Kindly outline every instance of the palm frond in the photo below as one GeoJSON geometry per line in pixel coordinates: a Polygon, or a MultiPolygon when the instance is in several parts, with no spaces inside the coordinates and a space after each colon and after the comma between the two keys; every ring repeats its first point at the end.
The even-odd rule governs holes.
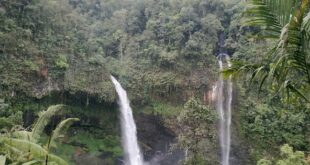
{"type": "Polygon", "coordinates": [[[28,165],[39,164],[41,162],[37,160],[33,160],[22,164],[23,165],[28,165]]]}
{"type": "Polygon", "coordinates": [[[305,33],[308,39],[309,39],[310,35],[310,12],[308,12],[306,16],[303,18],[302,29],[305,33]]]}
{"type": "Polygon", "coordinates": [[[245,75],[249,73],[251,73],[250,77],[248,78],[250,83],[249,85],[251,86],[251,85],[255,80],[260,82],[258,90],[260,92],[264,83],[267,79],[270,68],[269,67],[262,64],[249,64],[238,61],[233,60],[232,62],[231,60],[232,65],[230,68],[226,69],[221,72],[222,73],[224,78],[228,78],[231,75],[236,76],[234,77],[241,75],[245,75]]]}
{"type": "Polygon", "coordinates": [[[0,165],[5,165],[6,161],[6,156],[2,155],[0,155],[0,165]]]}
{"type": "Polygon", "coordinates": [[[39,145],[31,142],[27,140],[23,140],[12,138],[2,138],[2,139],[6,146],[13,147],[8,149],[12,150],[11,149],[13,148],[16,149],[15,151],[18,151],[24,153],[30,153],[36,156],[37,157],[43,157],[47,154],[46,150],[39,145]]]}
{"type": "Polygon", "coordinates": [[[31,141],[36,142],[37,142],[40,137],[40,134],[41,136],[46,126],[50,121],[52,116],[53,116],[63,108],[63,105],[53,105],[55,106],[50,106],[47,110],[42,112],[39,116],[39,118],[35,124],[33,129],[32,132],[31,141]]]}
{"type": "Polygon", "coordinates": [[[288,0],[251,0],[244,14],[245,14],[245,18],[244,23],[245,25],[254,26],[259,26],[264,28],[265,30],[266,35],[264,35],[264,37],[273,38],[278,38],[281,33],[282,28],[289,22],[291,16],[292,10],[297,3],[296,1],[288,0]]]}
{"type": "Polygon", "coordinates": [[[53,131],[50,142],[50,146],[49,144],[48,146],[56,147],[55,141],[59,138],[63,137],[65,132],[66,132],[71,125],[76,122],[80,120],[77,118],[69,118],[65,120],[64,120],[60,123],[59,123],[54,131],[53,131]]]}
{"type": "Polygon", "coordinates": [[[249,64],[244,62],[233,60],[231,60],[231,62],[232,66],[227,69],[223,70],[221,73],[222,73],[224,78],[228,78],[230,75],[237,76],[241,74],[242,75],[246,74],[247,73],[252,73],[250,80],[254,80],[256,78],[260,76],[258,75],[265,75],[269,70],[268,66],[265,66],[261,64],[249,64]]]}
{"type": "Polygon", "coordinates": [[[259,85],[259,89],[261,89],[264,83],[268,81],[273,90],[277,93],[282,93],[278,90],[286,91],[288,97],[291,91],[305,100],[309,101],[301,89],[305,89],[305,86],[310,86],[310,67],[309,58],[310,36],[310,25],[309,0],[293,1],[295,0],[251,0],[248,7],[245,12],[245,17],[247,18],[246,25],[263,27],[265,32],[270,36],[278,39],[277,45],[265,55],[265,62],[260,64],[246,64],[241,62],[237,63],[233,63],[233,66],[225,71],[226,76],[237,73],[242,72],[250,75],[250,82],[257,78],[260,82],[259,85]],[[275,90],[274,88],[276,84],[277,88],[275,90]]]}
{"type": "Polygon", "coordinates": [[[12,133],[12,137],[15,138],[25,140],[29,140],[30,142],[32,134],[32,133],[28,131],[24,131],[26,130],[22,131],[16,131],[12,133]]]}
{"type": "Polygon", "coordinates": [[[294,84],[289,83],[287,84],[286,84],[285,88],[289,89],[288,92],[291,91],[294,93],[295,93],[304,99],[309,102],[309,101],[305,95],[297,88],[293,85],[294,84]]]}
{"type": "Polygon", "coordinates": [[[51,162],[55,162],[59,165],[69,165],[64,160],[59,157],[52,154],[48,154],[48,152],[44,148],[37,144],[29,141],[27,140],[23,140],[12,138],[1,138],[1,139],[5,144],[4,146],[8,149],[6,150],[10,150],[13,152],[17,152],[17,155],[21,155],[21,153],[30,154],[38,160],[42,161],[46,159],[44,158],[48,155],[49,159],[51,162]]]}

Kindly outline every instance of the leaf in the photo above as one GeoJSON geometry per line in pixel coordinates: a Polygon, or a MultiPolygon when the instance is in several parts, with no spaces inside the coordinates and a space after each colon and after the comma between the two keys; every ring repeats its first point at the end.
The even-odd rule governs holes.
{"type": "Polygon", "coordinates": [[[35,160],[34,160],[21,164],[24,165],[31,165],[39,163],[41,161],[35,160]]]}
{"type": "Polygon", "coordinates": [[[307,37],[310,37],[310,12],[306,13],[308,14],[303,18],[302,28],[306,33],[307,37]]]}
{"type": "Polygon", "coordinates": [[[40,134],[41,136],[46,126],[50,121],[52,116],[53,116],[63,108],[63,105],[53,105],[55,106],[50,106],[47,110],[42,112],[39,117],[39,118],[35,124],[35,125],[32,131],[31,141],[36,142],[37,142],[40,137],[40,134]]]}
{"type": "Polygon", "coordinates": [[[6,161],[6,156],[0,155],[0,165],[5,165],[6,161]]]}
{"type": "Polygon", "coordinates": [[[290,0],[251,0],[249,3],[245,12],[245,18],[244,23],[245,25],[254,26],[258,26],[265,27],[264,29],[266,34],[265,37],[268,38],[278,38],[281,33],[281,31],[282,27],[286,25],[289,21],[290,20],[291,10],[296,4],[297,3],[290,0]]]}
{"type": "Polygon", "coordinates": [[[28,153],[32,155],[37,159],[35,160],[45,160],[46,156],[48,155],[49,159],[51,162],[55,162],[59,165],[68,165],[68,163],[61,158],[52,154],[49,154],[48,153],[44,148],[37,144],[29,141],[27,140],[22,140],[13,138],[9,138],[1,137],[0,139],[3,141],[5,148],[13,152],[17,152],[18,156],[19,155],[22,153],[28,153]]]}
{"type": "Polygon", "coordinates": [[[15,138],[25,140],[29,140],[30,142],[32,133],[28,131],[16,131],[12,133],[12,136],[15,138]]]}
{"type": "Polygon", "coordinates": [[[278,38],[277,44],[265,55],[264,63],[252,64],[248,64],[241,62],[234,62],[232,67],[223,72],[225,76],[243,72],[247,75],[250,75],[250,83],[255,79],[260,79],[259,89],[260,90],[265,82],[270,82],[271,89],[276,93],[282,94],[285,90],[288,96],[290,91],[296,93],[301,98],[308,101],[307,96],[302,93],[302,89],[306,89],[310,84],[310,67],[309,58],[310,36],[310,14],[305,12],[309,12],[309,0],[298,1],[284,0],[251,0],[244,14],[246,19],[245,24],[252,26],[259,26],[263,28],[265,33],[272,36],[272,38],[278,38]]]}
{"type": "Polygon", "coordinates": [[[38,157],[45,157],[45,156],[47,153],[45,149],[44,149],[39,145],[34,143],[27,140],[23,140],[12,138],[2,138],[3,142],[7,145],[16,149],[19,151],[27,153],[28,152],[38,157]]]}
{"type": "Polygon", "coordinates": [[[306,96],[291,84],[288,84],[287,88],[298,95],[304,99],[308,102],[309,102],[309,101],[306,96]]]}
{"type": "Polygon", "coordinates": [[[50,141],[50,145],[54,147],[56,147],[55,141],[59,138],[63,136],[63,135],[73,123],[79,121],[79,119],[77,118],[69,118],[65,120],[64,120],[60,123],[59,123],[54,131],[53,130],[52,136],[50,141]]]}

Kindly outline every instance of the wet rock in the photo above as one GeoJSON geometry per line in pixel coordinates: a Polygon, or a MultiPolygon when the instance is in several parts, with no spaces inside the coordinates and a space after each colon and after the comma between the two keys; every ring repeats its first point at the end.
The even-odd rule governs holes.
{"type": "Polygon", "coordinates": [[[140,114],[135,117],[137,126],[138,138],[141,147],[143,151],[144,159],[151,165],[178,165],[179,161],[183,159],[184,155],[183,151],[177,149],[173,149],[172,146],[176,141],[176,134],[170,129],[164,126],[164,123],[161,117],[153,115],[140,114]]]}

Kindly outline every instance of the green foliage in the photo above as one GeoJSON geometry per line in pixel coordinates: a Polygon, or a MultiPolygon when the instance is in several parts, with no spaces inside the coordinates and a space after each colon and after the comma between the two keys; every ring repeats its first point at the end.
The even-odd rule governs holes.
{"type": "MultiPolygon", "coordinates": [[[[86,152],[91,153],[96,155],[100,155],[103,151],[103,153],[111,154],[111,158],[116,158],[122,155],[123,153],[122,149],[120,145],[120,139],[118,136],[106,135],[96,135],[86,131],[80,130],[81,131],[77,131],[75,135],[70,137],[69,141],[66,143],[73,143],[80,144],[86,152]]],[[[55,152],[59,153],[57,148],[55,152]]],[[[61,153],[64,154],[66,153],[61,153]]]]}
{"type": "Polygon", "coordinates": [[[283,145],[280,150],[281,151],[281,155],[283,159],[284,160],[278,160],[277,165],[306,165],[307,163],[305,159],[305,156],[303,152],[299,151],[294,152],[293,149],[293,148],[286,144],[287,145],[283,145]]]}
{"type": "Polygon", "coordinates": [[[55,129],[54,129],[50,138],[49,146],[52,147],[57,147],[55,143],[56,140],[60,138],[63,138],[66,132],[73,123],[74,125],[74,123],[79,121],[79,119],[77,118],[70,118],[66,119],[60,122],[55,129]]]}
{"type": "Polygon", "coordinates": [[[260,104],[250,111],[246,110],[247,111],[244,115],[245,119],[243,125],[244,128],[247,132],[247,134],[251,135],[250,139],[261,139],[261,145],[268,146],[275,144],[288,143],[294,146],[299,148],[303,148],[307,147],[308,143],[305,139],[306,125],[307,124],[306,119],[306,113],[300,112],[294,112],[290,110],[282,109],[277,109],[268,105],[260,104]]]}
{"type": "Polygon", "coordinates": [[[21,124],[22,122],[22,113],[21,111],[13,112],[12,113],[8,112],[9,106],[9,104],[5,103],[4,99],[0,99],[0,129],[4,130],[12,128],[13,126],[17,124],[21,124]]]}
{"type": "Polygon", "coordinates": [[[6,161],[6,157],[2,155],[0,155],[0,165],[5,165],[6,161]]]}
{"type": "Polygon", "coordinates": [[[202,74],[210,80],[210,74],[201,71],[207,68],[212,68],[215,60],[213,54],[216,50],[217,34],[224,30],[222,23],[225,21],[222,17],[226,3],[222,1],[217,2],[213,0],[200,0],[191,2],[184,0],[180,2],[161,0],[157,3],[153,1],[108,1],[104,0],[92,1],[83,0],[79,1],[66,0],[59,2],[45,0],[41,1],[31,0],[21,4],[17,1],[5,1],[1,2],[2,9],[0,29],[1,57],[0,68],[7,68],[0,70],[1,84],[7,85],[15,90],[24,92],[29,96],[41,97],[48,95],[48,91],[57,91],[64,90],[73,93],[85,92],[91,97],[98,97],[99,101],[115,102],[115,95],[111,89],[109,73],[119,76],[125,87],[133,94],[132,100],[146,103],[145,95],[152,97],[163,97],[163,93],[182,92],[186,95],[191,90],[190,85],[200,88],[208,83],[195,77],[196,83],[187,84],[179,81],[185,79],[193,73],[202,74]],[[148,82],[148,77],[155,69],[157,74],[151,78],[155,80],[167,76],[178,77],[170,80],[166,83],[148,82]],[[147,82],[149,94],[143,93],[145,86],[143,82],[147,82]],[[50,86],[37,89],[49,82],[50,86]]]}
{"type": "MultiPolygon", "coordinates": [[[[298,53],[297,48],[304,48],[304,43],[308,43],[310,13],[304,13],[302,23],[295,26],[294,22],[290,22],[289,15],[295,18],[299,6],[299,1],[253,0],[254,5],[244,14],[254,19],[246,20],[248,24],[259,25],[260,28],[240,26],[241,12],[244,6],[243,1],[213,0],[148,0],[142,1],[102,0],[65,0],[61,1],[39,0],[30,0],[21,2],[17,0],[0,1],[0,83],[1,95],[10,98],[15,93],[40,98],[54,91],[61,94],[61,99],[56,95],[57,102],[66,102],[69,97],[75,97],[72,102],[84,105],[94,102],[115,103],[115,92],[108,74],[116,75],[125,87],[134,105],[150,107],[145,111],[164,117],[172,117],[179,116],[179,123],[185,126],[179,138],[183,148],[188,149],[190,154],[186,163],[195,164],[217,163],[211,161],[216,160],[200,153],[207,153],[204,146],[213,146],[215,137],[213,122],[215,115],[212,110],[195,99],[191,99],[185,107],[175,106],[180,105],[191,96],[201,96],[215,79],[216,69],[214,54],[218,52],[218,34],[225,33],[228,38],[225,43],[229,54],[235,53],[233,58],[247,60],[246,64],[235,62],[229,73],[251,71],[247,78],[252,79],[250,87],[258,86],[261,90],[261,98],[274,98],[273,100],[255,99],[256,93],[248,92],[249,96],[240,108],[242,132],[248,139],[256,142],[249,145],[260,156],[281,144],[287,143],[299,149],[309,150],[308,130],[309,120],[309,107],[301,97],[309,98],[307,81],[308,63],[308,48],[298,53]],[[289,94],[291,99],[278,96],[289,94]],[[280,102],[291,103],[282,106],[280,102]],[[260,39],[264,36],[272,39],[260,39]],[[285,52],[283,59],[280,52],[285,52]],[[257,100],[253,105],[250,100],[257,100]],[[272,149],[267,151],[266,146],[272,149]],[[270,55],[264,56],[268,51],[270,55]],[[264,85],[269,86],[268,91],[264,85]],[[282,31],[283,35],[279,38],[282,31]]],[[[97,153],[102,152],[112,154],[114,158],[120,156],[121,152],[115,127],[116,115],[105,112],[99,116],[103,119],[97,124],[107,132],[112,131],[113,135],[99,134],[103,137],[80,134],[67,141],[85,144],[84,150],[97,153]]],[[[26,101],[9,104],[13,107],[1,109],[0,101],[0,128],[11,128],[16,124],[22,124],[23,109],[30,110],[44,109],[44,106],[26,101]]],[[[81,107],[72,109],[72,115],[82,116],[84,124],[94,123],[89,117],[100,113],[81,107]]],[[[29,138],[28,132],[15,132],[15,137],[29,138]]],[[[74,148],[68,145],[63,149],[74,154],[74,148]]],[[[65,155],[69,161],[71,155],[65,155]]],[[[43,132],[39,127],[36,132],[43,132]]],[[[46,120],[39,122],[44,124],[46,120]]],[[[60,134],[56,130],[55,135],[60,134]]]]}
{"type": "Polygon", "coordinates": [[[21,124],[22,122],[22,117],[23,113],[20,111],[16,113],[13,113],[15,114],[8,116],[10,117],[0,117],[0,128],[3,129],[11,128],[15,125],[17,124],[21,124]]]}
{"type": "MultiPolygon", "coordinates": [[[[281,146],[280,151],[281,151],[280,156],[281,154],[281,159],[275,160],[273,160],[274,164],[279,165],[306,165],[308,164],[306,161],[304,153],[300,151],[295,151],[294,153],[292,146],[291,148],[288,144],[284,144],[286,145],[281,146]]],[[[264,159],[262,159],[258,161],[257,165],[271,165],[272,163],[272,161],[264,159]]]]}
{"type": "Polygon", "coordinates": [[[47,164],[47,162],[61,165],[65,165],[68,163],[59,157],[49,153],[50,147],[55,144],[55,140],[59,138],[70,125],[74,122],[78,121],[78,119],[72,118],[65,120],[59,124],[53,132],[49,139],[46,143],[45,147],[41,146],[39,141],[41,138],[44,129],[50,121],[52,116],[54,116],[64,105],[56,105],[49,107],[47,111],[42,112],[38,120],[35,124],[31,132],[27,131],[13,130],[13,132],[6,134],[0,136],[0,142],[1,146],[0,153],[6,155],[10,161],[30,164],[34,162],[42,164],[47,164]]]}
{"type": "Polygon", "coordinates": [[[258,161],[257,164],[258,165],[272,165],[272,162],[270,160],[262,159],[258,161]]]}
{"type": "MultiPolygon", "coordinates": [[[[230,42],[237,50],[233,56],[232,66],[223,72],[227,76],[234,75],[240,86],[245,86],[248,88],[240,99],[240,115],[242,131],[243,135],[248,139],[256,142],[250,144],[252,150],[251,155],[256,160],[265,155],[272,157],[276,157],[280,155],[274,151],[279,145],[287,143],[297,149],[302,150],[309,151],[309,129],[308,124],[309,116],[309,82],[308,78],[309,64],[309,53],[308,25],[309,0],[300,1],[278,0],[252,0],[247,3],[247,7],[241,19],[240,15],[235,21],[236,25],[231,29],[230,42]],[[236,24],[242,21],[244,26],[241,27],[236,24]]],[[[260,164],[275,164],[274,162],[267,160],[261,160],[260,164]]]]}
{"type": "Polygon", "coordinates": [[[65,56],[66,55],[61,54],[56,58],[55,65],[55,66],[61,69],[67,69],[69,66],[67,59],[65,56]]]}
{"type": "Polygon", "coordinates": [[[184,163],[187,164],[206,164],[206,162],[212,163],[212,159],[200,153],[205,153],[206,146],[212,144],[215,139],[215,131],[211,128],[215,125],[216,114],[208,107],[204,105],[198,100],[194,98],[189,99],[184,106],[184,110],[180,114],[178,117],[178,121],[182,128],[182,133],[178,136],[178,140],[181,147],[189,152],[189,154],[184,163]]]}
{"type": "Polygon", "coordinates": [[[39,142],[38,141],[43,133],[44,129],[51,120],[52,115],[53,116],[63,108],[63,105],[53,105],[55,106],[50,106],[46,111],[42,111],[39,115],[39,117],[34,126],[32,130],[31,140],[35,142],[39,142]]]}
{"type": "Polygon", "coordinates": [[[256,25],[265,27],[267,33],[266,37],[271,37],[278,38],[281,33],[281,29],[288,23],[290,19],[290,15],[293,14],[294,10],[292,10],[292,7],[296,6],[297,2],[287,0],[283,1],[275,0],[276,1],[266,0],[267,1],[259,0],[252,0],[250,3],[249,7],[246,11],[245,14],[250,16],[246,18],[245,23],[249,25],[256,25]]]}
{"type": "Polygon", "coordinates": [[[4,99],[0,99],[0,109],[1,111],[6,109],[8,106],[8,104],[5,104],[5,100],[4,99]]]}
{"type": "MultiPolygon", "coordinates": [[[[309,89],[310,82],[309,71],[309,33],[308,28],[309,20],[307,16],[309,11],[309,0],[295,1],[286,0],[281,2],[277,0],[272,1],[256,0],[252,0],[245,14],[249,18],[246,22],[247,25],[258,26],[265,28],[262,32],[266,32],[266,37],[277,38],[276,42],[268,53],[263,56],[263,60],[259,60],[253,64],[249,63],[235,62],[231,68],[226,71],[226,74],[235,74],[241,72],[249,73],[251,75],[249,80],[258,79],[260,88],[262,88],[263,84],[267,84],[271,92],[284,98],[287,97],[300,98],[301,102],[305,101],[309,102],[307,90],[309,89]]],[[[285,101],[289,101],[287,98],[285,101]]]]}
{"type": "MultiPolygon", "coordinates": [[[[206,157],[201,153],[199,153],[195,156],[190,157],[182,164],[187,165],[194,165],[192,164],[199,165],[205,165],[207,162],[204,157],[206,157]]],[[[208,163],[210,163],[209,161],[208,163]]]]}
{"type": "Polygon", "coordinates": [[[151,114],[156,115],[162,116],[165,117],[173,117],[178,116],[183,109],[183,107],[178,106],[170,104],[171,103],[164,102],[160,102],[159,101],[150,103],[151,105],[152,106],[147,106],[143,109],[143,113],[151,114]]]}
{"type": "Polygon", "coordinates": [[[32,71],[38,71],[39,70],[39,66],[36,64],[32,62],[34,61],[27,60],[23,63],[25,63],[26,67],[30,69],[32,71]]]}
{"type": "Polygon", "coordinates": [[[47,155],[50,159],[50,163],[55,163],[59,165],[68,165],[65,161],[58,157],[54,155],[48,153],[44,148],[37,144],[29,141],[28,140],[24,140],[11,138],[5,138],[1,137],[1,142],[3,146],[2,147],[1,152],[7,153],[7,155],[11,160],[19,162],[27,162],[33,158],[26,158],[29,156],[33,156],[35,160],[36,159],[42,162],[41,163],[41,164],[45,164],[45,159],[47,155]]]}

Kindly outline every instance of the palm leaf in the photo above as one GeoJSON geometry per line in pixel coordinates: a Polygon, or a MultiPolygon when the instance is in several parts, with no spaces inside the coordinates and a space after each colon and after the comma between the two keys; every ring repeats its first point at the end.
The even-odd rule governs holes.
{"type": "Polygon", "coordinates": [[[309,101],[305,95],[297,88],[293,85],[291,84],[287,84],[286,88],[295,93],[304,99],[309,102],[309,101]]]}
{"type": "Polygon", "coordinates": [[[12,133],[12,137],[15,138],[25,140],[29,140],[30,142],[32,134],[32,133],[28,131],[16,131],[12,133]]]}
{"type": "Polygon", "coordinates": [[[35,124],[33,129],[32,132],[31,141],[36,142],[38,142],[38,140],[42,134],[46,126],[50,121],[52,116],[53,116],[63,108],[63,105],[53,105],[55,106],[50,106],[47,110],[42,112],[39,116],[39,118],[35,124]]]}
{"type": "Polygon", "coordinates": [[[0,165],[5,165],[6,161],[6,156],[0,155],[0,165]]]}
{"type": "Polygon", "coordinates": [[[288,23],[290,19],[291,13],[293,7],[296,6],[297,2],[292,0],[251,0],[245,12],[245,17],[244,24],[250,26],[259,26],[264,28],[265,29],[265,33],[264,37],[273,38],[278,38],[281,33],[282,28],[288,23]]]}
{"type": "Polygon", "coordinates": [[[36,157],[40,157],[39,158],[43,157],[47,154],[46,150],[39,145],[31,142],[27,140],[23,140],[12,138],[2,138],[3,142],[5,143],[5,147],[9,150],[13,151],[14,152],[20,152],[17,154],[24,153],[30,153],[36,157]]]}
{"type": "Polygon", "coordinates": [[[255,79],[259,79],[259,89],[261,89],[264,83],[267,82],[274,88],[274,84],[277,84],[278,89],[275,89],[276,93],[282,93],[278,90],[285,90],[288,97],[290,92],[294,93],[305,100],[309,100],[303,92],[299,89],[305,89],[305,86],[310,86],[310,76],[309,51],[310,41],[309,43],[310,35],[310,20],[309,7],[309,0],[293,1],[295,0],[251,0],[245,12],[245,19],[246,17],[245,25],[264,27],[264,32],[273,38],[278,38],[277,45],[271,50],[265,56],[267,62],[259,64],[246,64],[241,62],[232,64],[234,65],[225,71],[226,76],[237,73],[244,72],[251,75],[250,78],[251,83],[255,79]]]}
{"type": "Polygon", "coordinates": [[[12,138],[1,138],[1,139],[5,144],[4,146],[9,150],[14,151],[12,152],[17,152],[18,155],[20,155],[20,153],[28,153],[32,155],[37,160],[44,161],[47,155],[48,155],[50,161],[55,162],[59,165],[69,165],[64,160],[59,157],[52,154],[48,154],[48,153],[44,148],[37,144],[29,141],[27,140],[23,140],[12,138]]]}
{"type": "Polygon", "coordinates": [[[309,39],[310,35],[310,13],[309,11],[305,17],[304,17],[302,25],[302,29],[306,35],[306,38],[309,39]]]}
{"type": "Polygon", "coordinates": [[[50,144],[47,145],[50,146],[56,147],[55,141],[59,138],[63,137],[65,132],[66,132],[71,125],[76,122],[80,120],[77,118],[69,118],[65,120],[64,120],[60,123],[58,124],[56,128],[53,132],[51,137],[50,144]]]}
{"type": "Polygon", "coordinates": [[[22,164],[23,165],[28,165],[39,164],[41,162],[37,160],[33,160],[22,164]]]}

